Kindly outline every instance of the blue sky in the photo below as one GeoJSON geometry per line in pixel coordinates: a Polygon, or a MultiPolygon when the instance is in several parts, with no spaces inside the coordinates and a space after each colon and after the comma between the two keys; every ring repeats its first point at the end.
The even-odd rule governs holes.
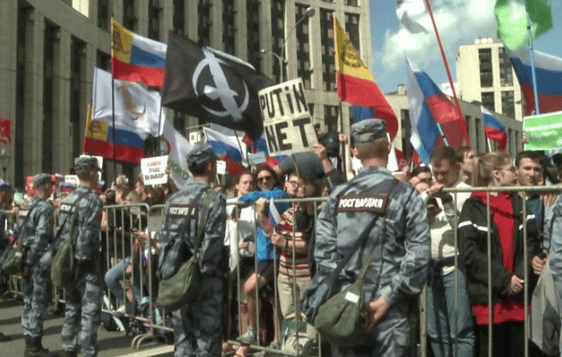
{"type": "MultiPolygon", "coordinates": [[[[371,0],[370,4],[372,49],[372,72],[382,91],[386,93],[396,90],[398,84],[407,84],[407,70],[404,57],[408,56],[439,85],[449,83],[428,13],[421,17],[420,21],[430,32],[426,34],[409,34],[398,21],[396,14],[396,0],[371,0]]],[[[438,29],[440,33],[454,82],[456,81],[455,57],[459,45],[472,44],[477,37],[497,39],[496,30],[496,22],[493,11],[495,0],[431,0],[432,6],[438,29]]],[[[553,28],[535,41],[535,49],[544,52],[557,56],[562,58],[562,48],[560,40],[562,36],[562,2],[558,0],[552,2],[553,28]]]]}

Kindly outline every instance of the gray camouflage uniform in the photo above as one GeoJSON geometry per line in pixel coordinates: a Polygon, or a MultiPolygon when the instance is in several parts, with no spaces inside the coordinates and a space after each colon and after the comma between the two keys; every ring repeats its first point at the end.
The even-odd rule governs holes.
{"type": "Polygon", "coordinates": [[[209,188],[205,182],[190,180],[183,189],[172,196],[168,201],[165,208],[163,218],[163,228],[160,238],[162,246],[175,239],[186,239],[190,252],[194,252],[200,211],[204,205],[205,191],[209,191],[212,196],[206,217],[201,246],[199,250],[199,266],[201,275],[198,299],[191,305],[187,305],[177,311],[173,312],[174,336],[176,350],[174,356],[195,356],[199,357],[214,356],[220,356],[221,348],[222,322],[223,285],[222,278],[223,268],[221,260],[225,230],[226,201],[223,195],[209,188]]]}
{"type": "MultiPolygon", "coordinates": [[[[359,338],[355,347],[344,347],[332,345],[332,355],[345,357],[382,356],[405,356],[410,346],[409,299],[420,294],[427,278],[427,270],[430,259],[430,231],[424,203],[412,187],[406,183],[400,182],[394,189],[386,209],[384,231],[382,226],[383,216],[379,218],[364,244],[352,256],[339,275],[336,292],[344,289],[357,278],[370,252],[374,247],[374,254],[365,278],[364,293],[364,301],[369,302],[382,296],[391,307],[374,327],[359,338]]],[[[374,187],[387,180],[395,180],[389,170],[377,167],[366,167],[354,179],[337,187],[331,194],[324,208],[319,215],[316,224],[316,239],[314,255],[317,266],[317,272],[309,289],[325,289],[325,281],[343,257],[345,253],[374,218],[373,207],[368,207],[371,201],[363,200],[375,194],[384,195],[389,192],[375,192],[374,187]]],[[[311,316],[310,310],[318,310],[323,292],[302,300],[301,308],[307,316],[311,316]]]]}
{"type": "Polygon", "coordinates": [[[52,257],[54,210],[53,206],[37,195],[19,213],[19,221],[21,225],[29,214],[24,227],[20,227],[21,231],[23,246],[27,249],[23,265],[29,269],[28,275],[23,278],[24,305],[22,319],[22,325],[24,329],[24,337],[41,339],[43,331],[43,320],[47,313],[50,295],[50,269],[52,257]]]}
{"type": "Polygon", "coordinates": [[[80,325],[82,357],[97,355],[97,329],[101,320],[102,286],[101,264],[100,249],[101,245],[100,236],[100,217],[103,206],[101,199],[91,191],[83,186],[79,187],[61,202],[59,220],[60,224],[64,224],[61,229],[59,242],[64,241],[68,237],[76,201],[82,196],[78,206],[76,225],[73,232],[75,264],[79,267],[78,279],[72,287],[68,289],[67,299],[64,322],[61,334],[63,343],[63,350],[72,353],[77,353],[77,336],[80,325]]]}

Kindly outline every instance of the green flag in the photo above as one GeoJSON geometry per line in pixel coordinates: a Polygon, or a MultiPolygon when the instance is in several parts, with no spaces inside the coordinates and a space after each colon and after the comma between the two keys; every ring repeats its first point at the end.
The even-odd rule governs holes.
{"type": "Polygon", "coordinates": [[[494,11],[498,25],[498,37],[501,38],[506,48],[511,52],[515,52],[528,43],[528,39],[527,18],[526,13],[528,13],[531,26],[531,30],[533,38],[538,37],[552,28],[552,15],[551,11],[550,0],[524,0],[524,2],[515,0],[497,0],[494,11]]]}

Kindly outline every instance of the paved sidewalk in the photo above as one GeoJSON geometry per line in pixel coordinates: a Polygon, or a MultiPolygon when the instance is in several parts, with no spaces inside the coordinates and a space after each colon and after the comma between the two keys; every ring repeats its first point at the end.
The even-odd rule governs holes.
{"type": "MultiPolygon", "coordinates": [[[[141,350],[135,350],[131,348],[133,338],[124,334],[123,332],[109,332],[100,327],[98,330],[98,346],[99,350],[98,357],[131,356],[160,356],[164,357],[173,356],[173,346],[171,346],[155,342],[146,343],[141,346],[141,350]]],[[[21,324],[22,303],[21,300],[0,300],[0,332],[13,337],[12,341],[0,343],[0,355],[5,356],[23,356],[25,346],[21,324]]],[[[53,352],[61,352],[61,339],[60,334],[63,322],[63,317],[50,315],[44,322],[44,329],[43,346],[53,352]]]]}

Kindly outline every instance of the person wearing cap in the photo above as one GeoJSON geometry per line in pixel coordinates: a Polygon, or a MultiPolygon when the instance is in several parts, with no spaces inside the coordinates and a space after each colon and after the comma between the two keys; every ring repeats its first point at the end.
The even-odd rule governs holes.
{"type": "Polygon", "coordinates": [[[54,220],[54,207],[45,200],[50,196],[53,183],[50,174],[42,173],[34,176],[33,185],[37,193],[18,214],[18,225],[21,232],[22,243],[25,250],[23,278],[23,303],[22,325],[24,330],[25,348],[25,356],[51,356],[51,353],[42,347],[43,324],[44,316],[46,316],[49,303],[50,289],[50,268],[52,257],[52,248],[54,236],[53,230],[54,220]]]}
{"type": "Polygon", "coordinates": [[[352,246],[359,245],[337,278],[338,284],[335,293],[344,289],[354,282],[371,252],[373,256],[367,270],[364,287],[364,333],[359,337],[353,347],[345,347],[332,344],[332,356],[405,356],[409,353],[411,329],[409,321],[409,312],[413,299],[420,294],[425,283],[430,259],[430,231],[424,203],[411,185],[396,180],[386,168],[390,149],[385,122],[378,119],[367,119],[352,125],[352,152],[362,163],[364,168],[356,177],[334,189],[316,222],[316,241],[314,251],[316,273],[301,302],[301,309],[309,321],[313,321],[326,293],[326,281],[352,246]],[[375,219],[374,228],[366,230],[375,219]],[[356,241],[363,236],[364,242],[356,241]]]}
{"type": "MultiPolygon", "coordinates": [[[[216,175],[216,157],[209,144],[195,144],[187,155],[188,168],[193,176],[180,191],[170,197],[164,209],[162,231],[160,235],[161,246],[164,247],[178,239],[184,240],[191,254],[194,253],[200,217],[207,195],[211,195],[207,212],[203,220],[204,224],[202,240],[198,254],[200,281],[198,290],[199,294],[191,304],[187,304],[179,310],[173,312],[175,356],[220,356],[222,333],[223,278],[228,269],[228,258],[223,259],[223,253],[226,217],[226,200],[223,194],[209,188],[216,175]]],[[[157,274],[160,278],[168,278],[162,274],[167,271],[175,271],[170,261],[163,258],[168,255],[164,250],[158,265],[157,274]]]]}
{"type": "Polygon", "coordinates": [[[76,356],[80,348],[81,357],[88,357],[97,355],[97,330],[101,321],[102,287],[100,226],[103,204],[101,200],[94,192],[98,179],[99,166],[96,157],[79,157],[74,160],[74,168],[80,181],[80,186],[62,201],[59,210],[59,227],[60,233],[56,246],[58,247],[70,234],[72,215],[77,208],[76,224],[72,234],[75,264],[74,283],[66,292],[67,300],[64,321],[61,333],[63,352],[58,356],[71,357],[76,356]],[[77,336],[80,331],[81,345],[77,347],[77,336]]]}
{"type": "MultiPolygon", "coordinates": [[[[7,282],[8,276],[4,273],[2,268],[4,260],[10,249],[10,243],[5,233],[6,219],[6,213],[10,208],[13,196],[14,188],[6,181],[0,179],[0,294],[10,294],[7,282]]],[[[10,341],[13,337],[0,332],[0,342],[10,341]]]]}

